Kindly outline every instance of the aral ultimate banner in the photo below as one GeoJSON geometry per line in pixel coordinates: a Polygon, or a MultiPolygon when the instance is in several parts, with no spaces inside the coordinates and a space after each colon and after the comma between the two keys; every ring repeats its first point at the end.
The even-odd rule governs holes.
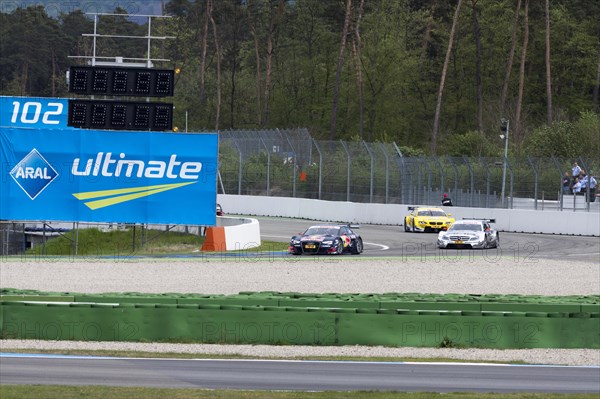
{"type": "Polygon", "coordinates": [[[218,134],[191,134],[78,130],[1,128],[0,133],[0,160],[1,170],[0,219],[27,220],[106,222],[215,225],[218,134]]]}

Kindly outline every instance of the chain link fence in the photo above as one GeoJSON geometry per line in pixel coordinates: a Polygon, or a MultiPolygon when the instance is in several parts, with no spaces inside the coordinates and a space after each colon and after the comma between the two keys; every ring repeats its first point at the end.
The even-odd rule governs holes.
{"type": "Polygon", "coordinates": [[[600,170],[600,159],[581,159],[574,160],[526,157],[522,158],[446,157],[405,157],[396,143],[367,143],[363,141],[330,141],[313,139],[306,128],[293,129],[220,131],[220,171],[219,192],[228,194],[276,196],[368,203],[382,203],[439,205],[444,192],[451,197],[455,206],[497,208],[577,210],[598,210],[594,189],[589,192],[591,201],[586,201],[588,192],[577,195],[562,192],[562,178],[565,172],[570,172],[573,161],[577,161],[589,174],[600,170]]]}

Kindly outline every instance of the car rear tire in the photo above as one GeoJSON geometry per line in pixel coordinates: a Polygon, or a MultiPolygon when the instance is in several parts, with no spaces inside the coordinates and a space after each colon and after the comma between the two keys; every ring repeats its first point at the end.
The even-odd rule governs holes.
{"type": "Polygon", "coordinates": [[[410,231],[408,225],[408,220],[406,217],[404,223],[404,228],[405,232],[409,232],[410,231]]]}
{"type": "Polygon", "coordinates": [[[352,246],[351,251],[352,254],[357,255],[363,252],[363,243],[361,238],[357,239],[354,245],[352,246]]]}

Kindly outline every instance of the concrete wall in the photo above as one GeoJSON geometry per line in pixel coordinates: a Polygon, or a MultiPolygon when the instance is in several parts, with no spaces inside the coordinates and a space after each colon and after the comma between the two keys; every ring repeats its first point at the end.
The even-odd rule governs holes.
{"type": "MultiPolygon", "coordinates": [[[[391,204],[373,204],[329,201],[284,197],[244,196],[218,194],[218,201],[227,213],[262,216],[274,216],[327,221],[371,224],[402,225],[404,218],[408,213],[407,205],[391,204]]],[[[496,228],[501,231],[535,233],[600,236],[600,214],[595,212],[575,211],[495,209],[479,208],[450,207],[445,209],[458,219],[463,217],[480,218],[496,218],[496,228]]]]}

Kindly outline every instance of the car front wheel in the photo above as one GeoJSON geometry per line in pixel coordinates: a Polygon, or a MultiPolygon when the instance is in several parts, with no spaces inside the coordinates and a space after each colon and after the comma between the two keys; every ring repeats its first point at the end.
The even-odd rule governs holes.
{"type": "Polygon", "coordinates": [[[363,252],[363,243],[361,238],[357,239],[351,250],[352,254],[358,255],[359,254],[363,252]]]}
{"type": "Polygon", "coordinates": [[[343,245],[341,241],[339,239],[334,242],[335,254],[338,255],[342,254],[343,250],[343,245]]]}

